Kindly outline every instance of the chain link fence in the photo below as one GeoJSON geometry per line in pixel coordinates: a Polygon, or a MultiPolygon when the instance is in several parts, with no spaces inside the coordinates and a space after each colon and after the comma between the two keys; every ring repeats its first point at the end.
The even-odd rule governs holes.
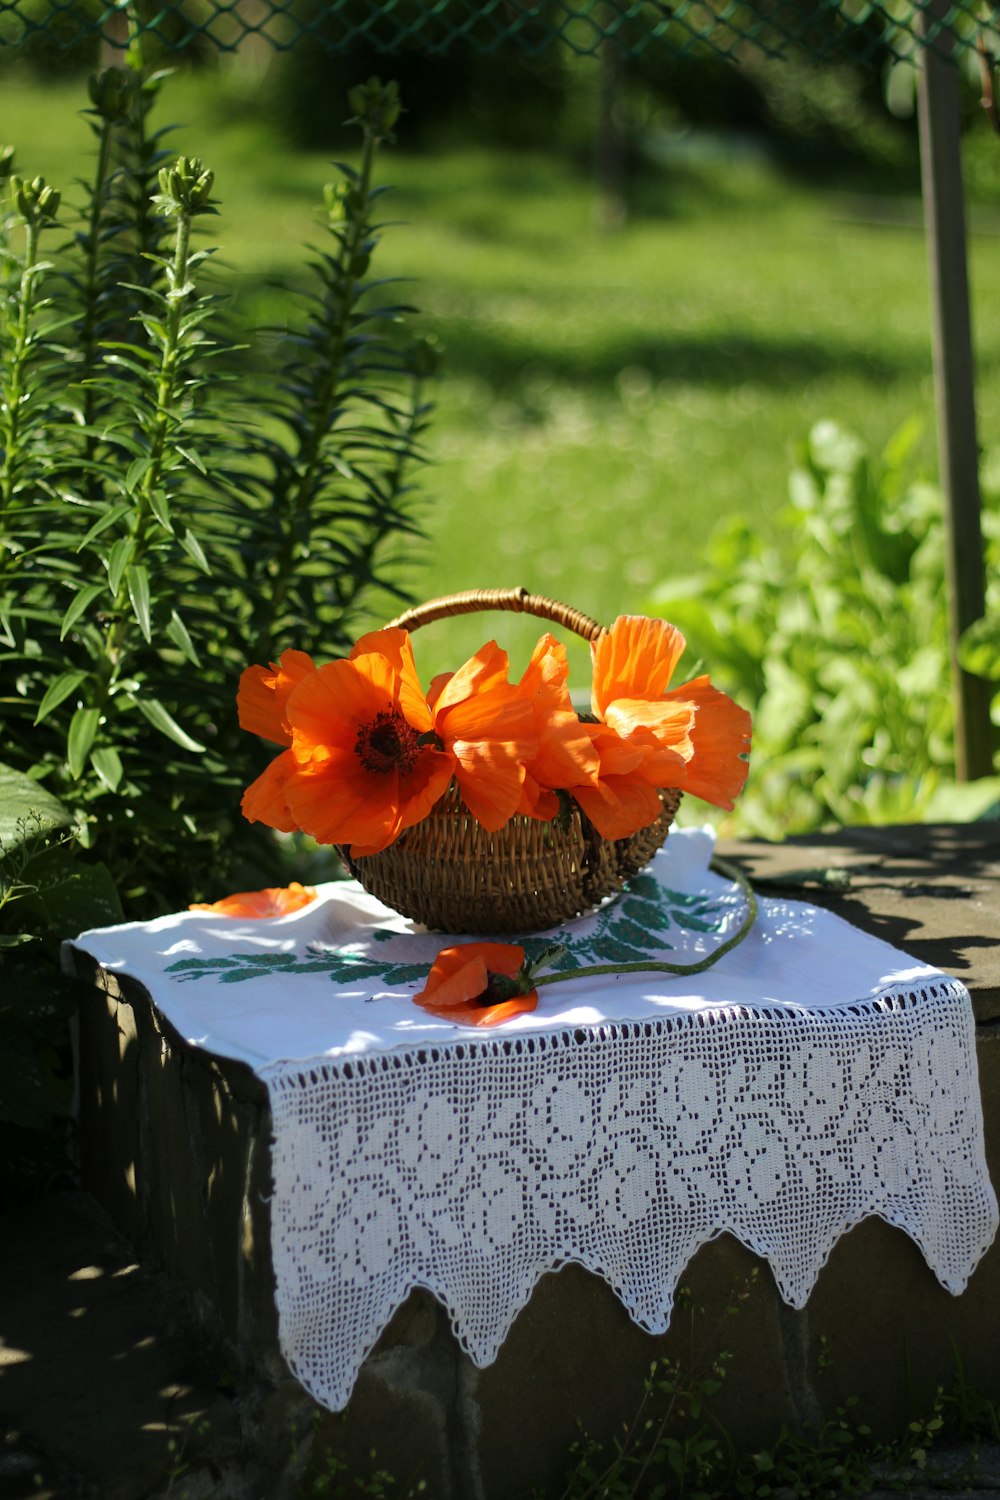
{"type": "Polygon", "coordinates": [[[636,57],[657,48],[676,56],[706,49],[737,62],[752,54],[779,59],[793,52],[822,62],[847,53],[856,59],[908,60],[923,46],[945,53],[997,49],[998,8],[981,0],[959,0],[930,14],[926,6],[905,0],[680,0],[550,0],[533,4],[523,0],[165,0],[121,6],[94,0],[0,0],[0,48],[19,47],[40,33],[60,47],[74,48],[97,36],[108,46],[122,46],[129,27],[171,51],[208,48],[231,53],[256,42],[284,51],[306,43],[336,52],[361,40],[386,54],[410,49],[438,57],[462,45],[491,55],[512,47],[537,56],[560,44],[580,56],[594,56],[611,47],[622,57],[636,57]]]}

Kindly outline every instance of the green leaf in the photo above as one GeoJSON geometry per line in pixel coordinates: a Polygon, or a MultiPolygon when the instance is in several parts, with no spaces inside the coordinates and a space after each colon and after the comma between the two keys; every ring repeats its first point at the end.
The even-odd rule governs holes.
{"type": "Polygon", "coordinates": [[[100,584],[88,584],[79,590],[64,614],[60,634],[60,640],[64,639],[75,623],[84,613],[93,601],[104,592],[104,586],[100,584]]]}
{"type": "Polygon", "coordinates": [[[91,527],[77,547],[77,553],[85,549],[89,544],[93,540],[105,530],[123,519],[131,513],[132,506],[125,502],[121,502],[104,512],[100,518],[91,527]]]}
{"type": "Polygon", "coordinates": [[[172,534],[173,530],[168,498],[166,490],[158,486],[150,492],[149,497],[150,506],[156,518],[165,529],[172,534]]]}
{"type": "Polygon", "coordinates": [[[962,634],[959,644],[959,656],[962,667],[975,676],[994,681],[1000,680],[1000,618],[988,617],[977,621],[962,634]]]}
{"type": "Polygon", "coordinates": [[[118,752],[112,747],[99,747],[91,752],[90,760],[93,767],[100,780],[110,791],[115,792],[120,784],[123,774],[123,766],[118,752]]]}
{"type": "Polygon", "coordinates": [[[30,896],[24,898],[23,908],[34,915],[39,929],[60,938],[71,937],[88,928],[104,926],[122,921],[123,914],[116,886],[106,865],[85,863],[64,846],[44,850],[29,862],[25,878],[34,888],[30,896]]]}
{"type": "Polygon", "coordinates": [[[125,488],[128,493],[132,493],[150,467],[152,460],[149,455],[141,455],[130,464],[125,477],[125,488]]]}
{"type": "Polygon", "coordinates": [[[169,637],[177,646],[187,660],[196,666],[200,665],[200,659],[192,641],[186,625],[176,610],[172,610],[169,622],[166,627],[166,632],[169,637]]]}
{"type": "Polygon", "coordinates": [[[67,756],[70,772],[75,780],[81,777],[99,725],[101,714],[98,708],[82,707],[77,709],[71,721],[67,739],[67,756]]]}
{"type": "Polygon", "coordinates": [[[205,476],[208,472],[203,462],[200,457],[194,450],[177,445],[177,450],[188,462],[192,466],[205,476]]]}
{"type": "Polygon", "coordinates": [[[40,703],[34,722],[37,726],[55,708],[74,692],[75,688],[89,676],[85,671],[77,670],[61,673],[51,682],[40,703]]]}
{"type": "Polygon", "coordinates": [[[113,544],[106,561],[110,591],[113,596],[117,597],[121,585],[122,577],[129,563],[133,549],[133,541],[131,537],[125,537],[119,539],[113,544]]]}
{"type": "Polygon", "coordinates": [[[70,813],[60,801],[34,780],[6,765],[0,764],[0,843],[8,854],[19,848],[39,830],[54,830],[69,827],[72,821],[70,813]]]}
{"type": "Polygon", "coordinates": [[[186,733],[160,701],[154,698],[129,694],[130,699],[157,730],[182,748],[199,753],[204,753],[205,747],[186,733]]]}
{"type": "Polygon", "coordinates": [[[132,604],[134,614],[144,637],[147,642],[151,642],[151,607],[148,569],[143,564],[135,564],[127,567],[125,573],[129,596],[132,604]]]}
{"type": "Polygon", "coordinates": [[[190,530],[186,530],[181,540],[181,545],[202,571],[207,575],[211,575],[211,569],[205,554],[198,539],[190,530]]]}

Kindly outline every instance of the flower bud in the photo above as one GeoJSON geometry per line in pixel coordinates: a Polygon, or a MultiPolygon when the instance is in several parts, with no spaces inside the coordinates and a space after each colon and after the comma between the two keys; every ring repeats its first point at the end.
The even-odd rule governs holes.
{"type": "Polygon", "coordinates": [[[353,114],[353,122],[359,123],[377,139],[391,139],[391,133],[400,116],[401,108],[398,85],[393,81],[383,85],[377,77],[372,77],[365,84],[354,87],[348,92],[348,102],[353,114]]]}
{"type": "Polygon", "coordinates": [[[13,146],[8,145],[0,147],[0,182],[5,181],[11,174],[13,170],[15,150],[13,146]]]}
{"type": "Polygon", "coordinates": [[[174,166],[161,168],[158,174],[161,202],[168,212],[176,214],[185,213],[190,215],[212,211],[211,192],[215,175],[197,158],[179,157],[174,166]]]}
{"type": "Polygon", "coordinates": [[[119,67],[109,67],[88,79],[88,92],[95,111],[105,120],[111,122],[125,119],[128,114],[131,91],[127,74],[119,67]]]}
{"type": "Polygon", "coordinates": [[[11,181],[15,207],[24,220],[37,226],[45,222],[54,220],[59,208],[61,197],[60,192],[46,183],[44,178],[39,176],[30,181],[13,174],[11,181]]]}
{"type": "Polygon", "coordinates": [[[439,342],[434,336],[423,336],[417,340],[413,348],[412,361],[415,376],[421,380],[434,378],[439,372],[443,356],[443,352],[439,342]]]}

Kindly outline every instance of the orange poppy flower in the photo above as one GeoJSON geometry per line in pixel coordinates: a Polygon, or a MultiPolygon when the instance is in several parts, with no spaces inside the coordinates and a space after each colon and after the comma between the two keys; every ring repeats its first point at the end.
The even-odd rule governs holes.
{"type": "Polygon", "coordinates": [[[304,887],[297,881],[284,888],[267,888],[262,890],[236,893],[213,903],[192,903],[188,910],[207,912],[230,917],[240,917],[257,919],[281,917],[297,911],[316,899],[315,888],[304,887]]]}
{"type": "Polygon", "coordinates": [[[682,633],[666,621],[623,615],[592,646],[593,668],[592,707],[602,724],[590,730],[602,763],[597,786],[575,788],[573,793],[600,832],[611,839],[625,837],[648,825],[659,813],[656,788],[683,789],[730,811],[748,773],[751,722],[749,714],[713,686],[705,675],[673,690],[666,687],[686,646],[682,633]]]}
{"type": "Polygon", "coordinates": [[[531,704],[508,679],[508,657],[492,640],[453,674],[441,674],[432,681],[427,700],[438,740],[454,761],[454,774],[467,808],[488,832],[499,831],[519,808],[527,763],[538,751],[538,736],[531,704]]]}
{"type": "Polygon", "coordinates": [[[453,758],[435,745],[430,711],[419,687],[407,632],[398,629],[372,633],[356,646],[350,658],[331,662],[304,677],[287,697],[286,710],[295,764],[281,788],[296,826],[322,843],[350,844],[352,856],[375,853],[391,844],[402,830],[422,820],[443,794],[452,776],[453,758]]]}
{"type": "Polygon", "coordinates": [[[539,739],[538,752],[527,765],[519,812],[546,821],[556,816],[560,806],[555,790],[573,788],[583,784],[597,785],[601,761],[586,727],[582,724],[572,704],[567,685],[569,666],[565,648],[548,632],[538,640],[527,668],[518,685],[518,690],[531,706],[539,739]]]}
{"type": "Polygon", "coordinates": [[[537,989],[522,990],[519,985],[524,984],[525,952],[519,945],[479,942],[446,947],[439,952],[430,970],[424,990],[414,997],[416,1003],[433,1015],[478,1026],[494,1026],[516,1015],[534,1010],[538,1002],[537,989]]]}

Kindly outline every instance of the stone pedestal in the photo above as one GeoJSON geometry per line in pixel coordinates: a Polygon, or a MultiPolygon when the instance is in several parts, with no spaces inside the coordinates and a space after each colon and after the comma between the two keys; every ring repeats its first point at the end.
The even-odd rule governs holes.
{"type": "MultiPolygon", "coordinates": [[[[422,1479],[434,1500],[508,1500],[537,1490],[559,1494],[581,1431],[605,1443],[633,1420],[653,1360],[679,1360],[686,1371],[707,1370],[720,1351],[731,1355],[715,1410],[737,1448],[754,1451],[770,1443],[780,1426],[808,1427],[856,1396],[858,1418],[886,1437],[930,1411],[938,1388],[953,1385],[959,1359],[965,1380],[994,1401],[1000,1400],[1000,1246],[993,1246],[959,1299],[944,1292],[907,1236],[874,1218],[860,1225],[838,1243],[806,1309],[797,1313],[781,1303],[767,1267],[726,1235],[699,1250],[684,1281],[689,1291],[668,1334],[656,1339],[637,1329],[605,1283],[574,1265],[543,1278],[492,1367],[477,1371],[457,1347],[440,1306],[420,1290],[399,1310],[365,1364],[348,1409],[342,1414],[318,1413],[287,1373],[277,1345],[268,1215],[270,1119],[266,1091],[248,1068],[190,1049],[160,1017],[141,986],[102,971],[80,958],[80,973],[93,986],[82,1004],[80,1027],[82,1165],[86,1184],[132,1241],[140,1260],[161,1267],[192,1296],[199,1313],[227,1343],[280,1470],[282,1440],[297,1451],[337,1455],[362,1474],[373,1450],[401,1489],[422,1479]]],[[[831,907],[856,925],[963,979],[973,995],[990,1173],[1000,1183],[1000,823],[964,827],[857,830],[776,846],[742,842],[720,851],[757,879],[787,882],[804,869],[847,868],[853,880],[844,892],[826,883],[784,886],[787,894],[831,907]]]]}

